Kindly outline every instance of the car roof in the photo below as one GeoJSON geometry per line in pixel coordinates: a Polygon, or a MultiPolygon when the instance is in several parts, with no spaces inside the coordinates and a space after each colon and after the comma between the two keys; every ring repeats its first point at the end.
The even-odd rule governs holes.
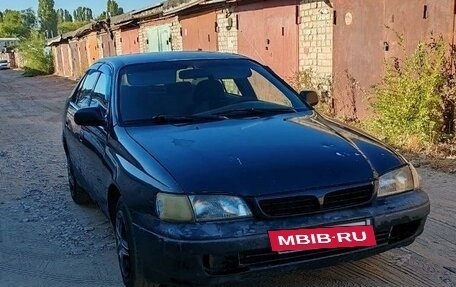
{"type": "Polygon", "coordinates": [[[214,52],[204,52],[198,51],[190,52],[184,51],[186,52],[181,51],[177,52],[176,51],[172,52],[165,52],[145,53],[125,55],[103,58],[95,63],[105,63],[109,64],[116,69],[119,69],[125,66],[130,65],[151,63],[166,62],[176,61],[193,60],[224,60],[249,59],[245,57],[240,55],[228,53],[214,52]]]}

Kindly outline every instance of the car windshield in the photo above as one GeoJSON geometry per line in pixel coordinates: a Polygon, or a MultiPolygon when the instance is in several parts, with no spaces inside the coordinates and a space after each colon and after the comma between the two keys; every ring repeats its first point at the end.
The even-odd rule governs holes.
{"type": "Polygon", "coordinates": [[[288,113],[308,109],[306,105],[302,103],[293,91],[260,65],[248,60],[241,59],[237,60],[198,60],[176,61],[135,65],[127,66],[120,71],[119,80],[119,107],[120,117],[123,123],[149,121],[159,119],[160,123],[166,122],[166,119],[177,120],[201,118],[214,120],[225,118],[267,115],[277,113],[288,113]]]}

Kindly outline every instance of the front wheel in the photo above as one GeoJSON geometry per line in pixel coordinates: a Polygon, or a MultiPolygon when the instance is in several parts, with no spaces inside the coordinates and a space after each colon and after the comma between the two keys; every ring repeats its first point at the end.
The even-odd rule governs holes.
{"type": "Polygon", "coordinates": [[[118,257],[119,265],[123,281],[126,287],[165,287],[159,284],[145,282],[136,264],[136,255],[134,242],[131,230],[131,221],[126,207],[121,198],[120,198],[117,205],[114,227],[115,227],[116,248],[118,257]]]}

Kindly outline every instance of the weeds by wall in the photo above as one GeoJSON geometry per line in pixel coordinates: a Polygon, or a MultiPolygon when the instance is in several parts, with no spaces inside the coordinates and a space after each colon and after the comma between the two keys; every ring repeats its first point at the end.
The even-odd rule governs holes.
{"type": "Polygon", "coordinates": [[[420,150],[451,136],[445,128],[453,119],[445,119],[445,111],[454,106],[455,94],[454,77],[452,71],[452,56],[448,44],[441,38],[434,38],[427,42],[420,42],[412,54],[401,59],[396,58],[392,63],[386,63],[386,72],[381,82],[373,88],[370,103],[375,113],[372,119],[363,123],[363,127],[381,139],[400,147],[412,150],[420,150]]]}
{"type": "Polygon", "coordinates": [[[19,47],[24,63],[24,76],[32,76],[39,75],[52,74],[54,69],[52,55],[49,49],[45,45],[45,39],[39,32],[35,31],[31,33],[29,38],[21,40],[19,47]]]}

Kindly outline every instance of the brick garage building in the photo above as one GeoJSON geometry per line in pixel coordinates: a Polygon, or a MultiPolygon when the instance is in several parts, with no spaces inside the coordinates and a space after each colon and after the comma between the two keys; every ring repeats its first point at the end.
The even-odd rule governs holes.
{"type": "Polygon", "coordinates": [[[206,50],[236,53],[247,55],[274,69],[281,76],[291,82],[296,74],[307,73],[312,77],[313,87],[317,84],[320,91],[333,96],[330,102],[336,111],[351,117],[363,117],[367,110],[367,94],[371,87],[380,80],[384,72],[384,62],[402,54],[395,37],[397,32],[401,33],[407,41],[406,52],[410,53],[419,40],[425,40],[431,33],[442,34],[448,43],[454,44],[456,0],[364,0],[193,0],[176,7],[169,8],[159,4],[114,17],[108,21],[93,23],[76,31],[50,41],[55,53],[56,74],[74,77],[84,71],[94,59],[91,45],[87,51],[87,34],[98,34],[98,48],[100,57],[114,54],[118,55],[131,53],[159,51],[206,50]],[[69,41],[70,45],[69,54],[74,53],[71,44],[77,42],[79,62],[72,61],[71,73],[67,72],[61,48],[69,41]],[[100,45],[101,34],[109,34],[111,43],[107,53],[100,45]]]}

